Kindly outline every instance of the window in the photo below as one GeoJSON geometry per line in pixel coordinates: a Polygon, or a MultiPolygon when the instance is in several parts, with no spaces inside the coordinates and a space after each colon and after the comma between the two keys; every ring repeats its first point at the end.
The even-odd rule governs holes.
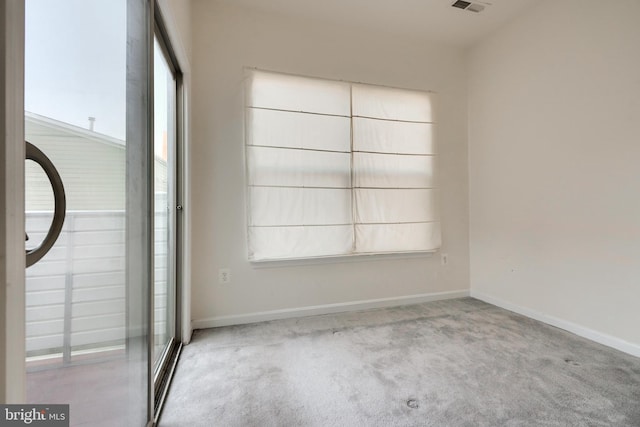
{"type": "Polygon", "coordinates": [[[248,80],[246,106],[246,140],[249,258],[254,261],[348,255],[430,251],[440,247],[440,225],[437,204],[438,197],[434,179],[435,163],[434,129],[431,93],[257,71],[251,71],[248,80]]]}

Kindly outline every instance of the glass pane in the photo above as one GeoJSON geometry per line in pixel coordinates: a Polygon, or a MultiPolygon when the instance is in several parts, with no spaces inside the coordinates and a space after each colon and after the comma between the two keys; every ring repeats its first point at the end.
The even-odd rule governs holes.
{"type": "MultiPolygon", "coordinates": [[[[145,141],[147,107],[139,104],[132,109],[130,99],[145,99],[145,85],[131,84],[131,80],[148,81],[145,69],[148,3],[140,0],[26,0],[25,91],[25,138],[42,150],[55,165],[64,183],[66,195],[66,217],[61,235],[51,251],[39,262],[26,270],[26,305],[27,399],[29,403],[52,404],[70,404],[70,426],[144,426],[148,420],[149,312],[148,277],[133,272],[149,270],[150,258],[144,250],[132,250],[131,242],[144,242],[149,237],[140,232],[150,220],[147,198],[140,190],[150,178],[137,176],[139,167],[130,160],[148,151],[145,141]]],[[[47,232],[53,208],[53,197],[47,178],[36,164],[28,162],[26,169],[26,228],[29,236],[28,247],[37,246],[47,232]]]]}
{"type": "Polygon", "coordinates": [[[154,241],[155,245],[154,314],[154,360],[157,367],[164,350],[175,333],[175,272],[173,267],[175,256],[175,225],[172,206],[175,206],[175,157],[176,81],[156,37],[154,44],[154,176],[155,211],[154,241]]]}

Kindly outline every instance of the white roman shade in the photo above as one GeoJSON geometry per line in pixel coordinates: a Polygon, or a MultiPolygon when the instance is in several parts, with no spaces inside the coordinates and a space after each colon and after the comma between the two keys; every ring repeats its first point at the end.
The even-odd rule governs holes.
{"type": "Polygon", "coordinates": [[[287,75],[261,71],[250,71],[246,95],[246,143],[249,258],[254,261],[394,252],[429,251],[440,247],[440,233],[434,172],[435,166],[431,94],[427,93],[287,75]]]}
{"type": "Polygon", "coordinates": [[[355,253],[376,253],[435,250],[440,246],[440,226],[437,205],[438,196],[434,176],[435,167],[434,158],[432,101],[429,93],[358,84],[353,84],[352,89],[353,147],[353,184],[355,216],[355,253]]]}

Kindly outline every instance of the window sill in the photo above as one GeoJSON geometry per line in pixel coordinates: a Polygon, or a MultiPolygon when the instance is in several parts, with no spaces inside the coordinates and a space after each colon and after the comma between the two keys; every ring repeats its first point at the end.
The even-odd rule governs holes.
{"type": "Polygon", "coordinates": [[[271,260],[262,260],[258,261],[254,260],[249,261],[252,267],[257,269],[268,268],[281,268],[301,266],[331,264],[369,262],[386,260],[410,259],[429,258],[441,249],[435,249],[427,251],[403,252],[388,253],[366,254],[342,255],[307,258],[294,258],[271,260]]]}

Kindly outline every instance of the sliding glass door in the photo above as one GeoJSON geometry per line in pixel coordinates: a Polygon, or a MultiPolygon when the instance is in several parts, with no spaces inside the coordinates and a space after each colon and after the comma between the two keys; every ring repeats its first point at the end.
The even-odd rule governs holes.
{"type": "Polygon", "coordinates": [[[177,334],[179,206],[178,134],[180,75],[162,33],[154,39],[159,13],[154,14],[154,2],[146,0],[26,0],[25,45],[25,138],[57,169],[62,185],[52,189],[49,177],[36,162],[27,161],[25,172],[25,215],[28,250],[41,247],[52,224],[61,224],[59,237],[45,256],[26,270],[26,323],[27,401],[36,404],[69,404],[71,426],[144,426],[156,416],[180,347],[177,334]],[[64,187],[64,218],[53,219],[61,192],[64,187]]]}

